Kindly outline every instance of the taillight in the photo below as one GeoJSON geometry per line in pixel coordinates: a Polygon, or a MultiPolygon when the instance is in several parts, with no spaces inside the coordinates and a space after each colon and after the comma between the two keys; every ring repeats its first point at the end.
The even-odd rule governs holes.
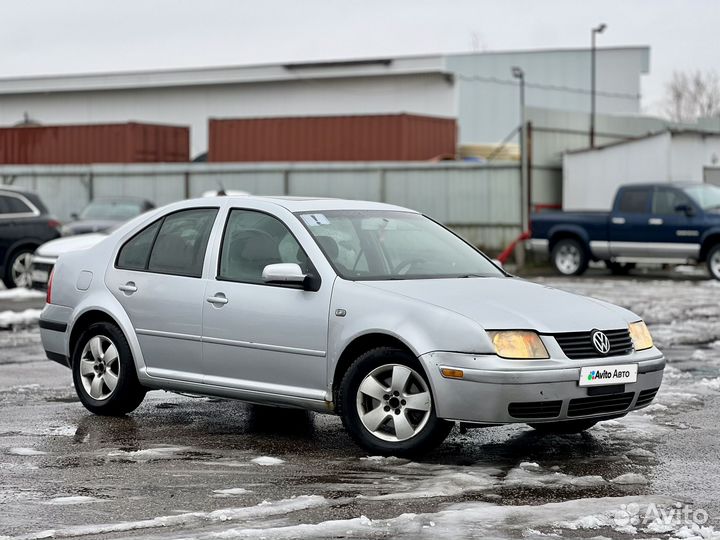
{"type": "Polygon", "coordinates": [[[51,272],[48,280],[46,296],[46,303],[51,305],[52,301],[52,289],[54,273],[54,268],[51,272]]]}
{"type": "Polygon", "coordinates": [[[58,221],[54,219],[50,219],[49,221],[48,219],[48,226],[51,228],[60,229],[61,225],[62,224],[58,221]]]}

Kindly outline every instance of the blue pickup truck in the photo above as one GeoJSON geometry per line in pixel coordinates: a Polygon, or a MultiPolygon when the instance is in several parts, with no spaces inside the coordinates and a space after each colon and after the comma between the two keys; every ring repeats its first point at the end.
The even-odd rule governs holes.
{"type": "Polygon", "coordinates": [[[687,264],[706,263],[711,276],[720,280],[720,187],[706,184],[666,184],[625,185],[618,189],[611,212],[542,212],[531,216],[531,245],[533,250],[549,253],[552,264],[562,275],[580,275],[586,270],[590,261],[603,261],[614,274],[628,273],[638,263],[687,264]]]}

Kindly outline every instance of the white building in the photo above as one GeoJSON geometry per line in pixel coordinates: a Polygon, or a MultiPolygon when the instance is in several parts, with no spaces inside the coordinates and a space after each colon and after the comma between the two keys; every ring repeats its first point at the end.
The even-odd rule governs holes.
{"type": "MultiPolygon", "coordinates": [[[[461,144],[499,142],[519,124],[519,98],[517,82],[511,75],[511,68],[519,65],[525,72],[527,106],[588,113],[590,106],[590,51],[586,49],[567,49],[386,58],[310,63],[188,69],[146,72],[94,74],[0,79],[0,125],[13,125],[23,120],[25,114],[43,124],[74,124],[136,121],[191,126],[191,156],[197,156],[207,150],[207,122],[210,117],[242,117],[409,113],[458,118],[461,144]]],[[[597,111],[601,114],[635,114],[640,112],[640,78],[649,68],[649,50],[646,46],[597,49],[597,111]]]]}
{"type": "Polygon", "coordinates": [[[563,160],[563,208],[567,210],[610,210],[616,190],[621,184],[636,183],[690,182],[697,183],[707,182],[720,183],[720,133],[695,130],[666,130],[658,133],[590,150],[581,150],[566,153],[563,160]]]}

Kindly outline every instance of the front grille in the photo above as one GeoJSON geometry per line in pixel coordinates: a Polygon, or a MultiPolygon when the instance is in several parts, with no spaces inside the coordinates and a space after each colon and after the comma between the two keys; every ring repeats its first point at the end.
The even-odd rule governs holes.
{"type": "Polygon", "coordinates": [[[627,410],[630,406],[634,396],[634,392],[626,393],[573,399],[569,401],[568,416],[572,417],[619,412],[627,410]]]}
{"type": "Polygon", "coordinates": [[[606,356],[617,356],[631,353],[633,349],[633,344],[628,329],[621,329],[619,330],[607,330],[601,331],[608,336],[610,344],[610,349],[608,353],[603,355],[596,350],[593,344],[592,337],[592,332],[578,332],[555,334],[554,336],[566,356],[571,359],[581,359],[594,358],[606,356]]]}
{"type": "Polygon", "coordinates": [[[653,400],[658,392],[659,388],[651,389],[641,391],[636,402],[636,408],[644,407],[650,404],[653,400]]]}
{"type": "Polygon", "coordinates": [[[560,414],[562,404],[562,400],[556,401],[526,402],[513,403],[509,403],[508,410],[509,415],[515,418],[526,419],[557,418],[560,414]]]}

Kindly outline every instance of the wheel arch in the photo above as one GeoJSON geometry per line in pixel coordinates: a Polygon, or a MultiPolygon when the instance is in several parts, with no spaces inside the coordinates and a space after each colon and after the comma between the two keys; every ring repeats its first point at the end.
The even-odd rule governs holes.
{"type": "Polygon", "coordinates": [[[710,251],[715,245],[720,244],[720,229],[714,229],[707,232],[704,236],[701,243],[701,247],[699,255],[699,262],[703,262],[707,260],[707,256],[710,251]]]}
{"type": "MultiPolygon", "coordinates": [[[[332,393],[333,401],[336,402],[337,394],[340,384],[346,372],[355,359],[364,353],[375,348],[382,347],[391,347],[406,351],[415,358],[417,358],[416,352],[404,341],[398,337],[388,333],[378,332],[370,332],[356,337],[346,345],[335,364],[332,377],[332,393]]],[[[418,361],[418,366],[424,371],[422,363],[418,361]]]]}
{"type": "Polygon", "coordinates": [[[33,239],[26,239],[28,238],[17,241],[8,248],[5,255],[5,258],[2,262],[2,271],[4,276],[9,269],[8,265],[10,261],[13,256],[24,248],[30,248],[34,252],[42,243],[38,241],[33,239]]]}
{"type": "Polygon", "coordinates": [[[554,228],[549,231],[548,238],[549,242],[548,249],[551,252],[555,245],[562,239],[571,239],[579,241],[585,251],[589,253],[589,237],[586,231],[579,227],[571,226],[563,226],[554,228]]]}
{"type": "Polygon", "coordinates": [[[68,347],[69,357],[71,362],[78,341],[83,332],[89,328],[93,324],[100,322],[105,322],[113,324],[125,333],[121,326],[115,318],[105,311],[95,308],[86,311],[79,315],[72,325],[68,340],[68,347]]]}

